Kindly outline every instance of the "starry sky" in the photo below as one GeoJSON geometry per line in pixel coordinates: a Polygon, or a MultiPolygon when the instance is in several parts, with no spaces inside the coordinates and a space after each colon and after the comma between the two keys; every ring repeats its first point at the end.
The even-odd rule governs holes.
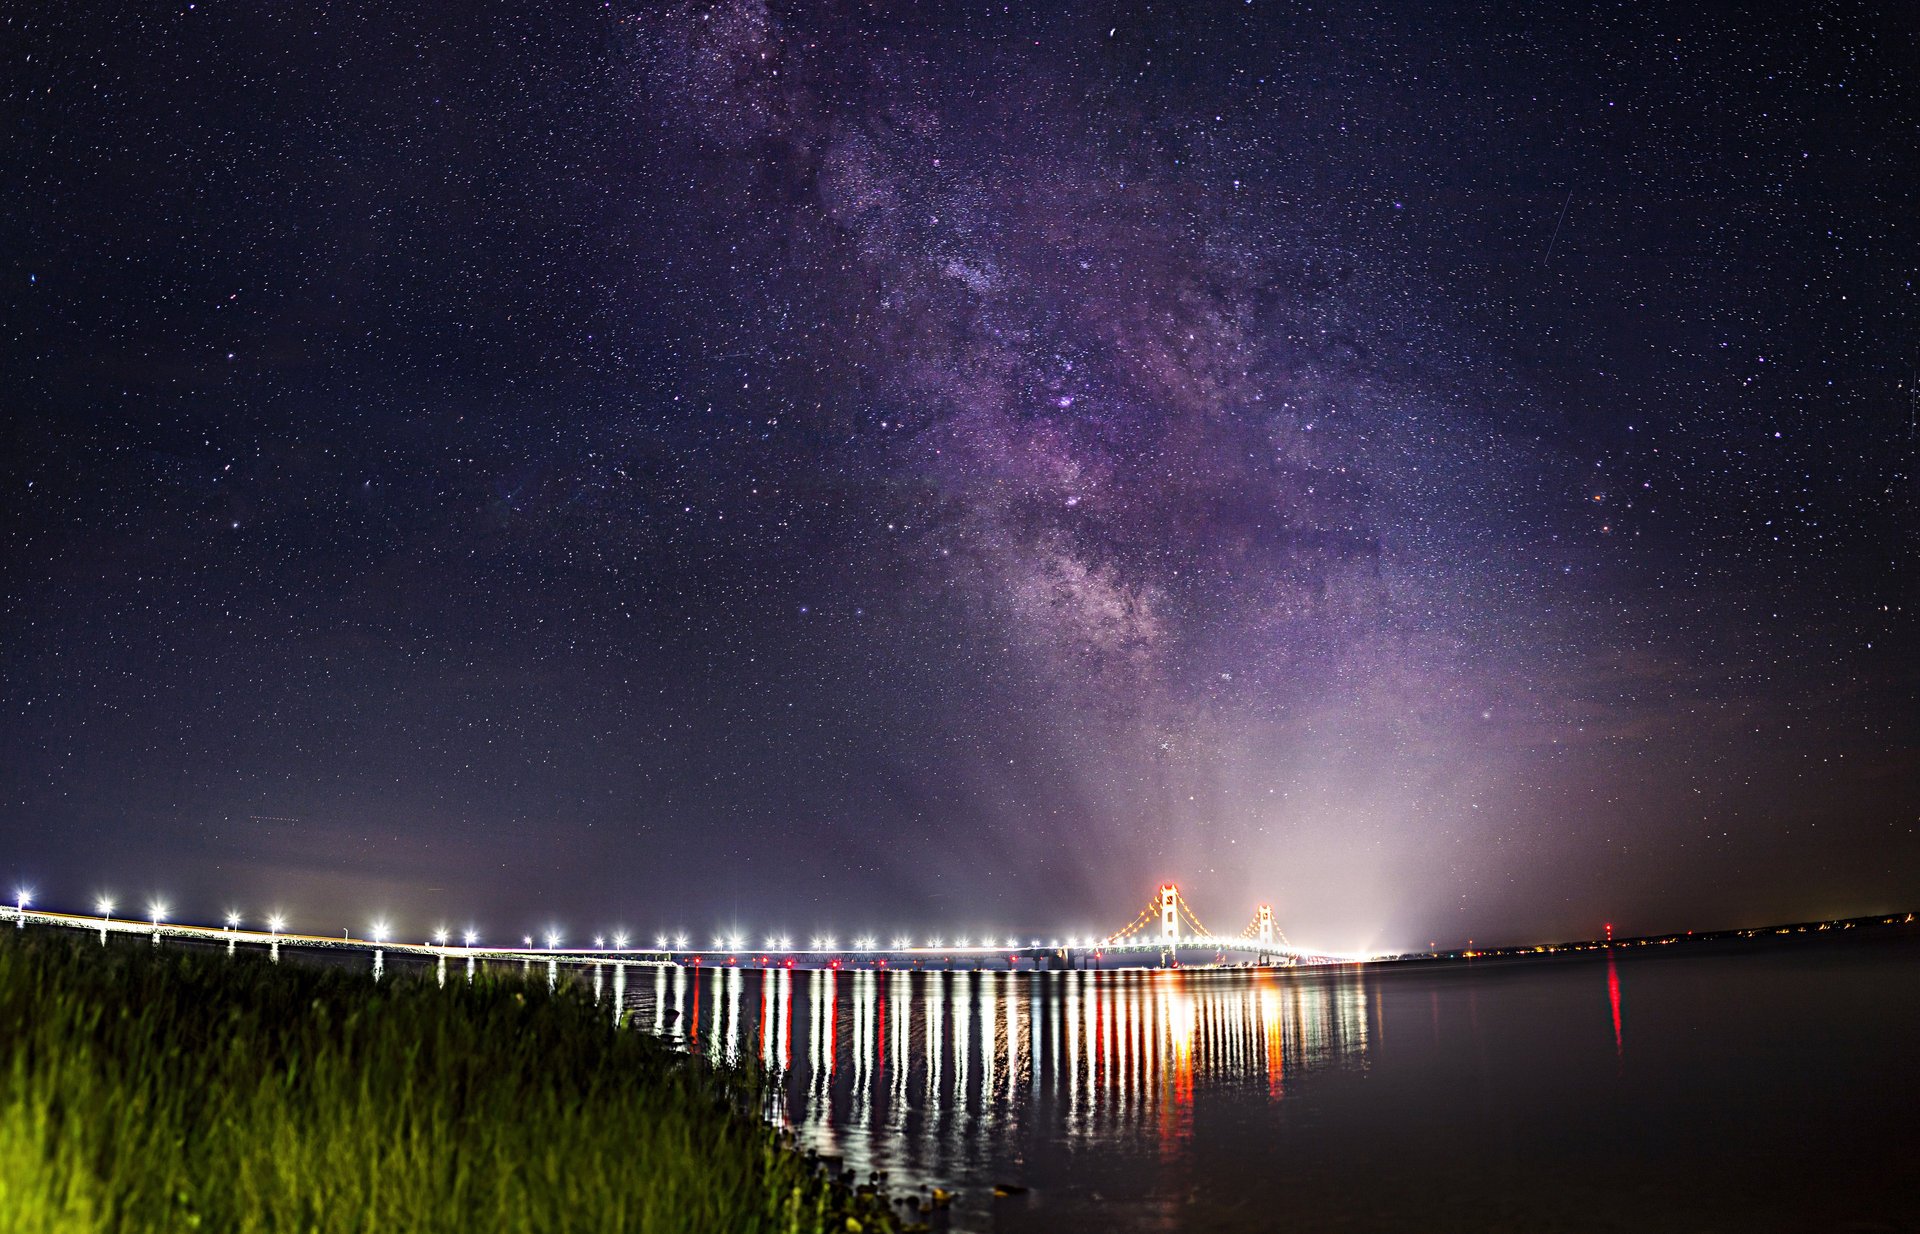
{"type": "Polygon", "coordinates": [[[1210,928],[1235,933],[1264,899],[1297,942],[1380,949],[1738,925],[1920,906],[1920,657],[1916,644],[1920,30],[1901,6],[1219,2],[1084,5],[201,3],[28,3],[0,16],[6,207],[0,214],[1,502],[0,869],[58,907],[167,895],[178,917],[284,909],[297,929],[478,924],[485,938],[562,929],[1064,933],[1122,926],[1161,879],[1177,879],[1210,928]]]}

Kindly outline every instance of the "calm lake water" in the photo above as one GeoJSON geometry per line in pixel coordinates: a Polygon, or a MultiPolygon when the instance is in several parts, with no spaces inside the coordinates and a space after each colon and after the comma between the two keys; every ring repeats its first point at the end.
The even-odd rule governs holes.
{"type": "Polygon", "coordinates": [[[1368,970],[842,973],[627,968],[619,997],[643,1027],[720,1057],[754,1056],[783,1071],[782,1097],[770,1115],[862,1176],[885,1170],[896,1193],[934,1184],[957,1192],[950,1228],[983,1231],[1555,1230],[1578,1231],[1920,1230],[1920,940],[1909,933],[1860,941],[1706,944],[1532,960],[1385,966],[1368,970]],[[995,1199],[997,1183],[1027,1191],[995,1199]]]}

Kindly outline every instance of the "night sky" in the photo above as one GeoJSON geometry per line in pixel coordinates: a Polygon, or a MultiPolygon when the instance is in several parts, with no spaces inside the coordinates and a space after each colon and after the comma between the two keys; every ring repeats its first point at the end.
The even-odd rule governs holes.
{"type": "Polygon", "coordinates": [[[1725,926],[1920,907],[1920,647],[1917,643],[1920,27],[1905,4],[1776,6],[1213,3],[1025,5],[62,4],[0,16],[5,196],[0,225],[4,618],[0,626],[0,870],[57,908],[165,894],[178,918],[285,909],[296,929],[478,927],[493,941],[541,929],[1069,933],[1122,926],[1163,878],[1178,880],[1210,927],[1233,934],[1263,899],[1298,943],[1387,948],[1725,926]]]}

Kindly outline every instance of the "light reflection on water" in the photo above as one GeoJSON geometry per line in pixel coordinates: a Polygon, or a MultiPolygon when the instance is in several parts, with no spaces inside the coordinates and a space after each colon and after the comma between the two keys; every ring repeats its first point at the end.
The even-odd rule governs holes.
{"type": "MultiPolygon", "coordinates": [[[[622,1001],[639,1023],[691,1050],[731,1063],[749,1056],[779,1076],[767,1114],[796,1132],[804,1146],[842,1161],[861,1178],[884,1170],[897,1190],[999,1174],[1018,1182],[1020,1142],[1038,1136],[1069,1146],[1133,1141],[1157,1147],[1156,1156],[1178,1155],[1191,1134],[1195,1090],[1230,1088],[1264,1102],[1282,1102],[1292,1079],[1317,1069],[1363,1067],[1373,1033],[1366,979],[1360,970],[1324,970],[1305,977],[1282,972],[1082,971],[1052,973],[744,970],[658,967],[622,1001]]],[[[964,1198],[956,1225],[971,1224],[964,1198]]]]}

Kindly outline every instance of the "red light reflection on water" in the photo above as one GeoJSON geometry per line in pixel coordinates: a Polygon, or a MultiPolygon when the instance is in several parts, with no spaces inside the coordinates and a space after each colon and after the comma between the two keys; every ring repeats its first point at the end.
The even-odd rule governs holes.
{"type": "Polygon", "coordinates": [[[1607,962],[1607,982],[1612,1018],[1612,1025],[1616,1043],[1616,1057],[1623,1057],[1623,1046],[1620,986],[1614,956],[1609,948],[1607,962]]]}

